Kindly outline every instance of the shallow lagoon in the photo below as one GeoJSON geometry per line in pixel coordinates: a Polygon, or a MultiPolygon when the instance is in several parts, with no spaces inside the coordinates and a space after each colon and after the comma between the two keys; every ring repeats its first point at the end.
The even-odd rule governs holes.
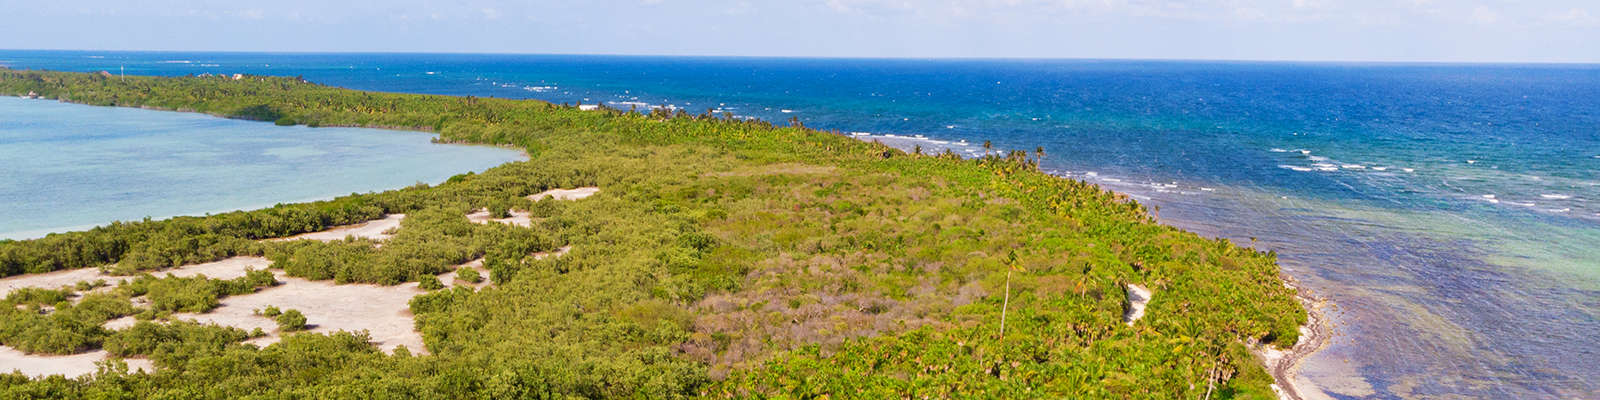
{"type": "Polygon", "coordinates": [[[69,104],[55,101],[0,97],[0,220],[0,239],[36,238],[49,233],[84,229],[114,221],[204,214],[265,207],[280,203],[326,199],[350,193],[396,189],[421,182],[435,184],[457,174],[482,170],[508,162],[526,159],[522,152],[494,147],[434,144],[428,133],[352,128],[281,127],[270,123],[227,119],[197,114],[69,104]]]}

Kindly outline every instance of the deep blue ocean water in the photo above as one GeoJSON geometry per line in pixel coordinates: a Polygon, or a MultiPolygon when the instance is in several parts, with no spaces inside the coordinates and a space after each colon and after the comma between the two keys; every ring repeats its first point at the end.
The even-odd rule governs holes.
{"type": "Polygon", "coordinates": [[[891,60],[498,55],[159,53],[0,51],[0,66],[158,75],[237,73],[300,76],[324,84],[367,90],[540,99],[626,108],[677,107],[697,113],[708,109],[774,121],[798,118],[808,125],[900,146],[978,154],[987,140],[999,149],[1046,150],[1045,168],[1063,176],[1095,182],[1158,207],[1164,223],[1277,251],[1287,273],[1333,303],[1324,309],[1336,323],[1334,343],[1305,362],[1300,382],[1337,398],[1461,396],[1506,398],[1600,398],[1600,263],[1600,65],[1349,64],[1070,60],[891,60]]]}

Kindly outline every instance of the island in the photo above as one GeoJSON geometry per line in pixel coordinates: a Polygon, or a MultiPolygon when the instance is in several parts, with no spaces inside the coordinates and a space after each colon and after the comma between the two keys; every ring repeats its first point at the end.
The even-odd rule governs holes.
{"type": "Polygon", "coordinates": [[[99,105],[193,112],[288,125],[367,127],[433,132],[443,142],[506,146],[527,152],[529,159],[429,185],[223,214],[125,222],[25,241],[0,241],[0,345],[14,357],[98,357],[83,374],[0,374],[0,392],[8,397],[575,398],[1277,398],[1280,394],[1264,358],[1299,343],[1309,314],[1271,253],[1162,225],[1139,203],[1089,183],[1052,176],[1037,168],[1044,149],[975,157],[907,151],[802,126],[667,109],[628,110],[527,100],[368,92],[324,86],[293,77],[252,76],[156,77],[0,69],[0,94],[99,105]]]}

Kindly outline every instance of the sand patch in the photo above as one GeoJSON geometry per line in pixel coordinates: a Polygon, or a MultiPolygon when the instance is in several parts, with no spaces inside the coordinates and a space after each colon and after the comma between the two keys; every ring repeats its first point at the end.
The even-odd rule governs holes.
{"type": "Polygon", "coordinates": [[[37,274],[20,275],[0,279],[0,298],[7,296],[13,291],[23,288],[57,289],[66,286],[72,286],[79,282],[86,281],[94,281],[103,279],[112,284],[117,277],[110,277],[104,274],[97,268],[82,268],[80,269],[66,270],[37,274]]]}
{"type": "MultiPolygon", "coordinates": [[[[123,280],[133,278],[128,276],[117,276],[104,273],[97,268],[83,268],[39,274],[21,275],[0,279],[0,299],[17,289],[24,288],[56,289],[65,286],[72,287],[78,282],[104,280],[108,285],[100,290],[116,286],[123,280]]],[[[271,263],[267,258],[241,256],[207,263],[187,265],[151,273],[155,276],[163,277],[169,274],[181,277],[189,277],[201,275],[216,279],[232,279],[244,276],[247,269],[263,270],[268,268],[271,263]]]]}
{"type": "Polygon", "coordinates": [[[110,320],[102,324],[105,329],[112,330],[120,330],[129,328],[137,324],[138,320],[133,316],[126,316],[110,320]]]}
{"type": "Polygon", "coordinates": [[[490,285],[489,272],[484,266],[484,258],[481,258],[456,266],[450,271],[438,276],[439,280],[446,288],[460,286],[475,288],[474,289],[490,285]],[[477,283],[468,282],[457,278],[458,274],[462,269],[473,269],[478,271],[482,280],[477,283]]]}
{"type": "Polygon", "coordinates": [[[1153,295],[1152,291],[1145,287],[1135,284],[1128,284],[1126,287],[1128,306],[1124,316],[1124,321],[1130,326],[1143,317],[1145,313],[1147,306],[1153,295]]]}
{"type": "Polygon", "coordinates": [[[174,319],[236,327],[248,331],[259,328],[269,335],[248,340],[245,342],[265,346],[281,340],[276,321],[254,313],[271,305],[283,310],[295,309],[305,314],[310,333],[331,333],[339,331],[367,331],[376,345],[385,352],[392,352],[397,346],[404,345],[414,354],[427,354],[420,335],[415,329],[414,319],[409,310],[409,299],[424,292],[415,282],[392,286],[361,284],[336,285],[331,281],[312,281],[279,275],[280,285],[264,289],[255,293],[222,298],[217,308],[206,314],[181,313],[172,315],[174,319]]]}
{"type": "Polygon", "coordinates": [[[509,224],[514,226],[527,227],[532,227],[532,217],[530,212],[517,210],[510,210],[510,217],[504,218],[493,218],[487,209],[481,209],[467,215],[469,221],[479,224],[498,223],[509,224]]]}
{"type": "Polygon", "coordinates": [[[346,225],[332,228],[322,231],[302,234],[283,238],[267,239],[271,241],[314,240],[328,242],[342,240],[351,236],[362,239],[387,240],[393,236],[392,232],[400,227],[401,221],[405,218],[406,214],[388,214],[384,218],[358,224],[346,225]]]}
{"type": "MultiPolygon", "coordinates": [[[[71,355],[29,355],[10,347],[0,345],[0,373],[19,371],[31,377],[41,377],[53,375],[63,375],[72,378],[91,374],[99,370],[94,363],[109,359],[107,351],[101,350],[71,355]]],[[[131,371],[141,370],[154,373],[154,365],[149,360],[139,359],[124,359],[131,371]]]]}
{"type": "Polygon", "coordinates": [[[559,257],[569,252],[573,247],[569,245],[570,246],[564,246],[554,251],[550,252],[541,252],[533,253],[532,255],[535,260],[543,259],[549,257],[559,257]]]}
{"type": "Polygon", "coordinates": [[[547,197],[559,200],[577,200],[589,197],[599,192],[601,188],[595,187],[581,187],[574,189],[552,189],[536,194],[527,197],[531,200],[538,201],[547,197]]]}

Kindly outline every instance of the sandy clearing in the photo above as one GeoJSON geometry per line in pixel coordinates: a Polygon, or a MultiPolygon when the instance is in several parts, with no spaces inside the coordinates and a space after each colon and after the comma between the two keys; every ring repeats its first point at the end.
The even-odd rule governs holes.
{"type": "Polygon", "coordinates": [[[267,239],[271,241],[314,240],[327,242],[341,240],[351,236],[363,239],[386,240],[393,236],[391,232],[400,227],[401,221],[405,218],[406,214],[389,214],[383,218],[362,223],[335,227],[322,231],[302,234],[283,238],[267,239]]]}
{"type": "Polygon", "coordinates": [[[471,287],[475,289],[491,284],[489,277],[489,271],[483,267],[485,259],[481,258],[456,266],[450,271],[438,276],[438,279],[443,283],[445,287],[453,287],[460,286],[471,287]],[[483,280],[476,284],[469,282],[457,280],[458,272],[463,268],[467,268],[474,269],[478,271],[483,280]]]}
{"type": "Polygon", "coordinates": [[[559,257],[568,253],[572,248],[569,244],[568,246],[564,246],[552,252],[541,252],[533,253],[532,255],[535,260],[543,259],[547,257],[559,257]]]}
{"type": "Polygon", "coordinates": [[[134,316],[126,316],[110,320],[102,324],[103,327],[110,330],[122,330],[134,326],[138,321],[134,316]]]}
{"type": "Polygon", "coordinates": [[[187,265],[172,269],[162,271],[152,274],[162,278],[169,274],[180,277],[191,277],[201,275],[214,279],[233,279],[245,276],[247,270],[265,270],[270,267],[271,261],[263,257],[241,256],[207,263],[187,265]]]}
{"type": "MultiPolygon", "coordinates": [[[[116,276],[103,273],[97,268],[83,268],[41,274],[21,275],[0,279],[0,298],[7,296],[11,291],[27,287],[49,289],[55,289],[64,286],[74,286],[77,282],[103,280],[109,285],[101,290],[115,286],[123,280],[134,278],[130,276],[116,276]]],[[[159,278],[170,274],[181,277],[189,277],[201,275],[217,279],[231,279],[244,276],[246,269],[264,270],[272,264],[267,258],[242,256],[206,263],[188,265],[151,273],[159,278]]]]}
{"type": "Polygon", "coordinates": [[[1126,287],[1129,308],[1125,314],[1124,319],[1128,326],[1133,326],[1135,322],[1144,316],[1147,306],[1153,295],[1152,291],[1145,287],[1135,284],[1128,284],[1126,287]]]}
{"type": "Polygon", "coordinates": [[[487,209],[482,209],[466,215],[470,222],[481,224],[486,224],[491,222],[507,224],[523,227],[532,227],[532,217],[530,212],[517,210],[510,210],[511,216],[506,218],[492,218],[487,209]]]}
{"type": "Polygon", "coordinates": [[[72,286],[81,281],[93,281],[103,279],[110,283],[114,283],[116,278],[103,275],[98,268],[80,268],[82,269],[65,270],[39,274],[20,275],[0,279],[0,298],[7,296],[14,290],[25,288],[57,289],[63,286],[72,286]]]}
{"type": "Polygon", "coordinates": [[[601,188],[595,187],[581,187],[574,189],[552,189],[536,194],[527,197],[532,200],[538,201],[548,197],[558,200],[576,200],[589,197],[599,192],[601,188]]]}
{"type": "Polygon", "coordinates": [[[392,352],[397,346],[404,345],[414,354],[427,354],[420,335],[415,329],[414,319],[409,310],[409,299],[424,292],[415,282],[392,286],[361,284],[336,285],[331,281],[312,281],[279,275],[281,284],[255,293],[221,298],[219,307],[206,314],[179,313],[172,316],[176,319],[237,327],[249,331],[259,328],[270,334],[264,337],[252,339],[246,342],[264,346],[281,340],[275,320],[254,314],[258,310],[271,306],[284,310],[294,309],[304,313],[311,328],[305,332],[326,333],[367,330],[373,342],[383,351],[392,352]]]}
{"type": "MultiPolygon", "coordinates": [[[[19,371],[31,377],[41,377],[53,375],[63,375],[70,378],[91,374],[97,371],[95,363],[109,358],[107,351],[101,350],[71,355],[29,355],[10,347],[0,345],[0,372],[19,371]]],[[[124,359],[130,369],[151,372],[155,370],[153,363],[143,359],[124,359]]]]}

